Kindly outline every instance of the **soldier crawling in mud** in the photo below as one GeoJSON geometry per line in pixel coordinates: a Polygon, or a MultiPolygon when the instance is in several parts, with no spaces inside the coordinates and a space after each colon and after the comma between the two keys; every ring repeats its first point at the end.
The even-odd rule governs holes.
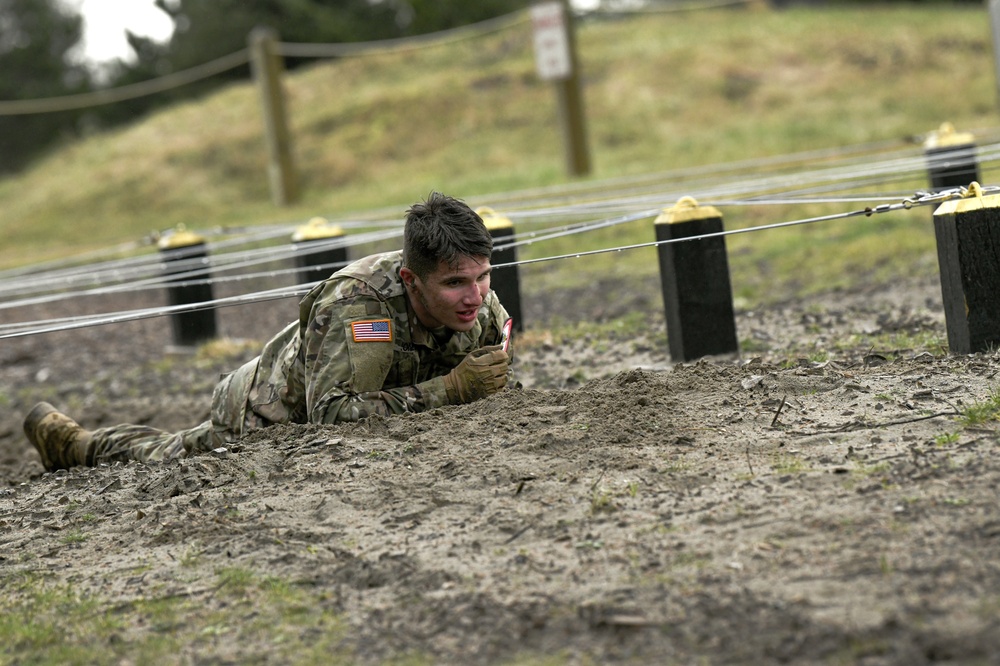
{"type": "Polygon", "coordinates": [[[250,430],[283,423],[330,423],[359,420],[374,414],[418,412],[445,405],[468,403],[495,393],[507,384],[511,360],[502,344],[509,333],[509,317],[490,287],[492,239],[479,215],[459,200],[434,192],[425,201],[412,206],[406,214],[403,250],[369,256],[350,264],[315,286],[300,302],[299,317],[264,345],[261,355],[222,379],[213,392],[210,420],[188,430],[171,433],[145,426],[125,424],[88,431],[47,403],[38,403],[25,418],[24,431],[39,453],[46,470],[126,460],[150,461],[197,455],[228,444],[250,430]]]}

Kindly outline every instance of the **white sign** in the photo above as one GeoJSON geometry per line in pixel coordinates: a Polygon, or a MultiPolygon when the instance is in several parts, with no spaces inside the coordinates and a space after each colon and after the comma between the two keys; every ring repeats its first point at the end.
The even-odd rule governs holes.
{"type": "Polygon", "coordinates": [[[536,4],[531,8],[537,71],[542,80],[559,80],[568,78],[572,72],[571,57],[565,17],[562,3],[557,1],[536,4]]]}

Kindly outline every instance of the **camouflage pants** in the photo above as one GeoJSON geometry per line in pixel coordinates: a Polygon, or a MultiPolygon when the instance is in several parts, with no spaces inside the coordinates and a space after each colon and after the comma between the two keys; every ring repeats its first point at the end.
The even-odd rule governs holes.
{"type": "Polygon", "coordinates": [[[159,461],[207,452],[224,445],[227,440],[223,431],[215,427],[211,421],[206,421],[196,427],[172,433],[146,426],[128,424],[97,429],[92,433],[91,448],[88,455],[88,464],[107,462],[136,460],[141,462],[159,461]]]}
{"type": "Polygon", "coordinates": [[[205,453],[233,442],[249,429],[264,427],[270,423],[252,412],[247,405],[250,388],[258,367],[255,359],[224,378],[213,391],[211,419],[191,428],[175,432],[168,432],[147,426],[126,424],[96,429],[92,434],[87,463],[91,465],[106,462],[135,460],[142,462],[159,461],[205,453]]]}

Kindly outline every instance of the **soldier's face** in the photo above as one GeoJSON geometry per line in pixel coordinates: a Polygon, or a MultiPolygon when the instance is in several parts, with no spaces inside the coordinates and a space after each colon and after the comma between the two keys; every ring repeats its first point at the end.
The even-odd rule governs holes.
{"type": "Polygon", "coordinates": [[[442,261],[436,270],[422,279],[405,267],[399,272],[407,286],[413,308],[422,324],[429,329],[444,326],[456,331],[469,331],[475,324],[478,311],[490,289],[490,274],[492,267],[488,257],[461,257],[454,267],[442,261]]]}

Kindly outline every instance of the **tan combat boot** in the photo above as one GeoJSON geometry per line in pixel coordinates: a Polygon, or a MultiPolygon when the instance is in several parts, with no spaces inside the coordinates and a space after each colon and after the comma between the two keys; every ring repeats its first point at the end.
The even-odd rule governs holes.
{"type": "Polygon", "coordinates": [[[38,451],[45,469],[50,472],[59,469],[65,469],[87,463],[87,450],[90,443],[91,433],[46,402],[40,402],[26,415],[23,426],[26,436],[38,451]]]}

